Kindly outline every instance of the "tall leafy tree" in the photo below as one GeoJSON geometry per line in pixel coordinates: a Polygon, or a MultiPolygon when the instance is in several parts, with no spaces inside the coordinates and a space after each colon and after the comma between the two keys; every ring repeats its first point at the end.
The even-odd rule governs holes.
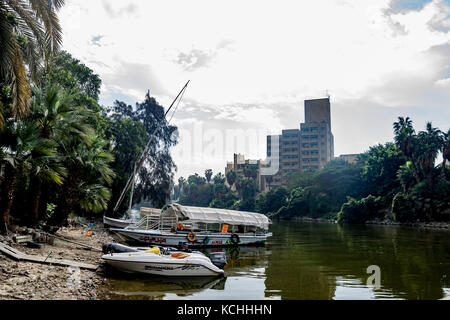
{"type": "MultiPolygon", "coordinates": [[[[145,130],[145,135],[140,136],[147,143],[150,139],[151,143],[145,156],[145,161],[143,166],[137,174],[135,190],[133,201],[137,203],[143,200],[150,200],[155,207],[161,207],[165,205],[170,197],[172,182],[176,167],[170,153],[170,148],[178,144],[177,127],[170,125],[165,117],[165,110],[148,92],[145,97],[143,103],[136,103],[135,108],[120,101],[116,101],[113,107],[109,108],[108,112],[112,121],[119,121],[122,119],[127,118],[136,123],[141,123],[145,130]]],[[[138,156],[130,164],[131,167],[126,174],[126,179],[128,179],[133,171],[132,167],[138,156]]],[[[113,142],[119,137],[111,135],[113,142]]],[[[114,194],[112,200],[118,198],[118,195],[114,194]]],[[[115,153],[121,152],[117,147],[115,153]]],[[[123,188],[125,184],[121,187],[119,193],[123,188]]]]}
{"type": "Polygon", "coordinates": [[[400,186],[399,180],[395,179],[397,173],[401,166],[405,164],[406,160],[399,147],[393,143],[387,143],[383,145],[379,144],[379,145],[370,147],[368,152],[365,153],[365,161],[361,171],[361,175],[364,191],[364,196],[372,195],[377,196],[391,195],[392,198],[399,190],[400,186]]]}

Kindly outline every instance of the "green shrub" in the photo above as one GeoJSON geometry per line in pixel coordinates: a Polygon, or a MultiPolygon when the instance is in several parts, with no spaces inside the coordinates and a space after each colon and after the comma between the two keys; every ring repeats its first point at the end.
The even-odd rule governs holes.
{"type": "Polygon", "coordinates": [[[341,210],[338,214],[338,221],[341,223],[364,223],[369,220],[378,218],[382,217],[381,209],[383,208],[383,203],[381,197],[375,197],[369,194],[369,196],[360,200],[357,200],[353,198],[349,198],[347,202],[342,205],[341,210]]]}
{"type": "Polygon", "coordinates": [[[409,196],[399,191],[395,196],[392,203],[392,210],[393,216],[395,221],[400,222],[408,222],[417,220],[417,217],[415,208],[414,201],[409,198],[409,196]]]}

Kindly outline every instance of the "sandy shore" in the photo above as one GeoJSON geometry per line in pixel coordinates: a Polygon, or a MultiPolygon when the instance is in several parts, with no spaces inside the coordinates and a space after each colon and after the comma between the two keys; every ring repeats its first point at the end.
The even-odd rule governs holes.
{"type": "MultiPolygon", "coordinates": [[[[16,261],[0,253],[0,299],[41,300],[83,300],[96,299],[98,285],[107,282],[100,268],[94,271],[36,263],[16,261]]],[[[21,244],[16,244],[9,239],[3,238],[3,242],[10,245],[23,253],[77,261],[95,264],[100,264],[102,253],[94,250],[89,250],[76,244],[56,239],[53,245],[46,244],[40,249],[33,249],[21,244]]],[[[60,229],[57,235],[100,249],[103,243],[113,241],[112,237],[104,230],[101,224],[97,223],[90,227],[78,225],[60,229]],[[93,232],[92,236],[87,236],[88,231],[93,232]]]]}

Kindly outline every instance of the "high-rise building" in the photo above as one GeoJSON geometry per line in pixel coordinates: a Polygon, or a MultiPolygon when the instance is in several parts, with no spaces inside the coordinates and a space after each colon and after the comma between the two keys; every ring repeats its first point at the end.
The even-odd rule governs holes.
{"type": "Polygon", "coordinates": [[[276,136],[272,135],[267,137],[267,157],[273,160],[277,159],[279,164],[279,169],[277,174],[270,176],[266,176],[267,185],[271,188],[286,184],[286,176],[289,172],[301,169],[316,169],[323,168],[325,164],[334,158],[334,138],[331,129],[331,119],[330,102],[329,98],[321,99],[305,100],[305,123],[300,123],[300,129],[293,129],[283,130],[281,135],[276,136]],[[273,148],[275,137],[279,142],[278,148],[273,148]]]}

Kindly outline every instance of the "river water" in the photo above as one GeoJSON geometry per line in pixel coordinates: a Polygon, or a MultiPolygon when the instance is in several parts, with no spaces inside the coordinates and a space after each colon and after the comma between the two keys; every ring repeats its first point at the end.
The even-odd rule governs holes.
{"type": "MultiPolygon", "coordinates": [[[[231,299],[286,299],[290,300],[317,299],[439,299],[450,294],[450,232],[393,226],[363,225],[343,226],[331,223],[301,222],[273,222],[270,230],[274,234],[263,247],[247,247],[209,250],[226,250],[228,264],[225,269],[226,278],[170,278],[146,276],[142,277],[115,275],[99,291],[99,299],[201,299],[208,300],[231,299]],[[367,270],[370,265],[379,267],[379,287],[368,287],[367,281],[372,274],[367,270]]],[[[378,282],[370,282],[375,286],[378,282]]]]}

